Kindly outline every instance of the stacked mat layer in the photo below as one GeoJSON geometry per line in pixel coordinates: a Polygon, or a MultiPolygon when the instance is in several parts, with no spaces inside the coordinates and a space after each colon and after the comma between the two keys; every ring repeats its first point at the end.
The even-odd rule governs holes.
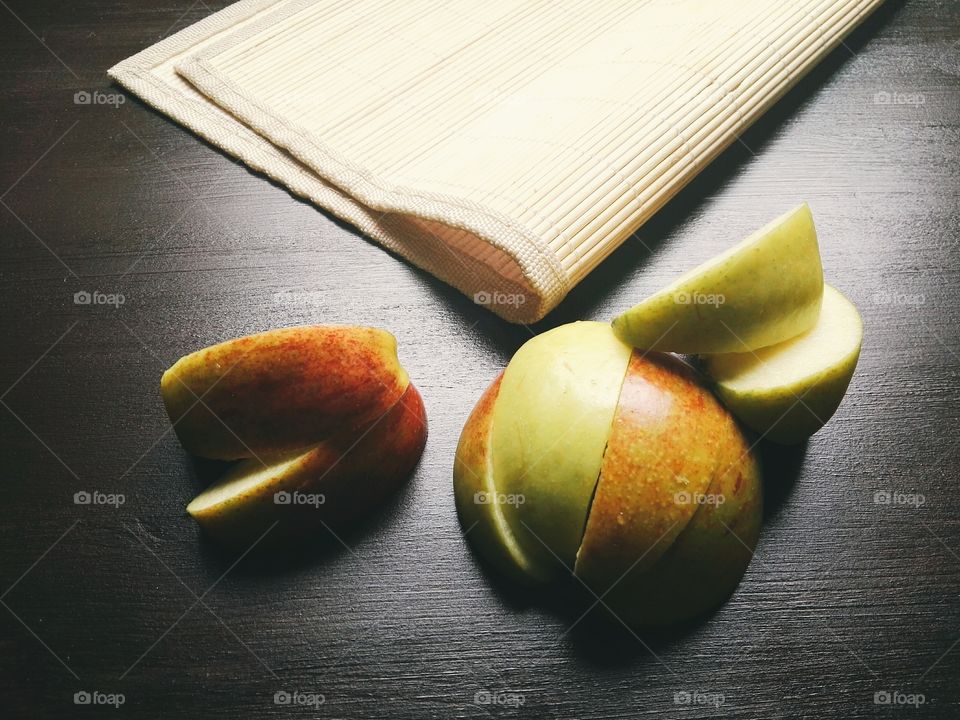
{"type": "Polygon", "coordinates": [[[418,0],[243,0],[116,65],[109,74],[136,95],[228,153],[360,229],[367,236],[452,285],[508,320],[527,323],[543,317],[579,282],[864,19],[882,0],[491,0],[487,2],[418,0]]]}

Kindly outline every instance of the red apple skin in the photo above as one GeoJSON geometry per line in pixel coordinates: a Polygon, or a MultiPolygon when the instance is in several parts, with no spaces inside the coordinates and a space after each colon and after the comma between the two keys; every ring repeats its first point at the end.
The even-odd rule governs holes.
{"type": "Polygon", "coordinates": [[[410,380],[396,358],[396,340],[387,332],[374,328],[339,326],[306,326],[273,330],[220,343],[183,357],[163,375],[161,390],[167,412],[183,446],[194,455],[223,460],[280,455],[307,448],[334,435],[362,430],[390,409],[404,392],[410,380]]]}
{"type": "Polygon", "coordinates": [[[673,356],[633,351],[628,368],[574,572],[603,599],[603,607],[630,627],[663,626],[690,620],[720,604],[734,590],[748,565],[758,538],[762,509],[760,466],[738,424],[689,367],[673,356]]]}
{"type": "MultiPolygon", "coordinates": [[[[302,457],[297,474],[302,479],[295,487],[299,493],[323,495],[321,504],[279,505],[274,502],[273,488],[264,488],[258,497],[247,497],[243,503],[237,503],[229,513],[208,512],[195,517],[209,536],[226,546],[244,550],[265,533],[264,545],[268,547],[325,533],[329,529],[339,531],[347,528],[378,507],[409,478],[419,461],[427,439],[427,417],[421,394],[411,383],[395,405],[361,432],[341,434],[319,444],[302,457]]],[[[262,467],[258,460],[246,460],[231,472],[239,474],[262,467]]]]}
{"type": "Polygon", "coordinates": [[[490,440],[493,412],[503,376],[502,371],[482,395],[469,416],[461,434],[454,462],[454,486],[455,502],[464,531],[474,535],[475,541],[483,548],[499,549],[501,545],[489,518],[485,517],[491,508],[479,505],[475,501],[476,493],[488,492],[490,471],[489,463],[490,440]]]}
{"type": "Polygon", "coordinates": [[[316,480],[308,480],[300,489],[306,492],[321,492],[325,495],[328,514],[323,520],[333,528],[343,528],[368,513],[371,507],[379,506],[409,478],[421,458],[427,438],[427,418],[422,396],[411,382],[397,402],[381,419],[368,427],[360,437],[335,438],[325,444],[330,451],[318,455],[312,473],[316,480]]]}

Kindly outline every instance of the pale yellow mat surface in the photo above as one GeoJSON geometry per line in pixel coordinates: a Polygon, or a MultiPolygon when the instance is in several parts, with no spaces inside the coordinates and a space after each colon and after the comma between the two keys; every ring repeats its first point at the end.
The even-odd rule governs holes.
{"type": "Polygon", "coordinates": [[[882,0],[491,0],[487,2],[418,0],[243,0],[111,68],[111,76],[152,105],[236,157],[359,228],[362,232],[512,321],[529,322],[540,318],[874,9],[882,0]]]}

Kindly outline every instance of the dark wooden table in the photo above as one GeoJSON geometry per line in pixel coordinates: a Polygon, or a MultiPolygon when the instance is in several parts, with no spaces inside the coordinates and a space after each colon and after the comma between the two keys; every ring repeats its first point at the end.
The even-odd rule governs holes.
{"type": "Polygon", "coordinates": [[[103,73],[108,66],[220,7],[224,2],[0,1],[0,165],[3,325],[0,355],[0,422],[5,520],[0,527],[0,714],[8,718],[139,717],[370,717],[691,718],[707,716],[845,718],[960,716],[960,448],[960,248],[960,3],[931,0],[885,6],[537,327],[511,326],[221,154],[129,96],[118,106],[73,104],[77,90],[116,92],[103,73]],[[765,449],[768,516],[755,558],[734,597],[712,616],[681,632],[636,638],[589,621],[575,625],[576,605],[517,594],[488,578],[461,535],[452,501],[451,466],[460,429],[478,395],[530,334],[575,319],[605,319],[804,198],[814,209],[828,279],[857,301],[867,332],[858,372],[840,412],[804,449],[765,449]],[[171,435],[158,393],[159,374],[181,355],[222,339],[277,326],[320,322],[375,324],[396,333],[405,365],[427,399],[431,436],[419,470],[392,506],[338,542],[267,561],[237,560],[204,541],[183,509],[206,476],[171,435]],[[120,709],[77,707],[72,698],[79,691],[124,694],[120,709]],[[324,704],[290,709],[273,703],[277,691],[323,694],[324,704]],[[75,505],[75,492],[123,493],[119,507],[75,505]],[[80,291],[123,294],[120,307],[74,305],[80,291]],[[523,705],[478,705],[483,691],[518,693],[523,705]],[[894,706],[876,705],[876,693],[889,693],[894,706]]]}

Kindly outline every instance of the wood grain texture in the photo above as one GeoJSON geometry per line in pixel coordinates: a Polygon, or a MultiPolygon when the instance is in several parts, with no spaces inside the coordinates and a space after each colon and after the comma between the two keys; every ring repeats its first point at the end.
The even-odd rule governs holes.
{"type": "Polygon", "coordinates": [[[960,248],[960,5],[935,0],[889,3],[588,279],[546,321],[530,329],[507,325],[437,281],[394,258],[129,98],[120,107],[73,104],[77,90],[120,92],[106,84],[105,68],[225,3],[50,2],[10,0],[0,7],[0,142],[2,344],[0,348],[0,423],[7,518],[0,531],[0,695],[5,717],[288,717],[294,712],[273,702],[277,690],[323,693],[325,704],[297,711],[310,717],[793,718],[956,717],[960,712],[960,510],[956,491],[960,410],[960,248]],[[734,597],[711,617],[681,632],[641,638],[584,620],[576,603],[519,594],[484,573],[464,540],[454,510],[450,469],[460,429],[478,396],[529,334],[575,319],[605,319],[805,198],[814,210],[828,279],[859,304],[867,331],[858,373],[835,419],[803,449],[764,449],[768,508],[756,556],[734,597]],[[391,506],[349,535],[279,562],[234,558],[203,542],[183,508],[212,470],[189,460],[169,431],[158,391],[160,373],[181,355],[230,336],[309,321],[381,325],[398,335],[402,360],[426,400],[431,435],[419,470],[391,506]],[[72,694],[81,690],[125,694],[123,709],[76,708],[72,694]],[[875,692],[923,693],[921,709],[877,707],[875,692]],[[124,294],[121,307],[74,305],[73,294],[82,290],[124,294]],[[125,494],[119,508],[74,505],[79,490],[125,494]],[[520,706],[477,705],[477,691],[521,693],[520,706]],[[875,492],[921,493],[923,506],[876,503],[875,492]],[[676,693],[698,692],[715,705],[675,703],[676,693]]]}

